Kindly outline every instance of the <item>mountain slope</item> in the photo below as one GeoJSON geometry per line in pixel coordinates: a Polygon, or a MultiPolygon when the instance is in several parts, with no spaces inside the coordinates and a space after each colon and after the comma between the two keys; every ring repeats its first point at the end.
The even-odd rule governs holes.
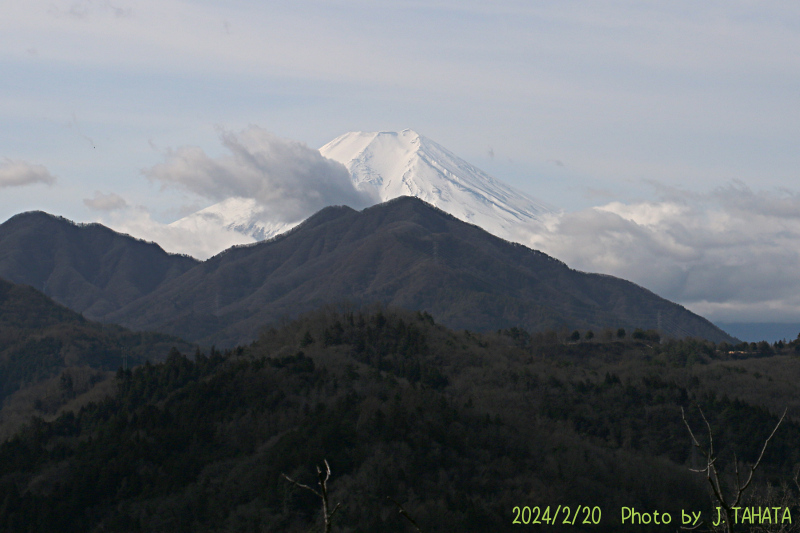
{"type": "Polygon", "coordinates": [[[57,303],[32,287],[16,284],[0,279],[0,407],[0,441],[29,416],[54,413],[62,404],[87,391],[108,377],[105,373],[119,369],[126,361],[131,367],[150,359],[154,361],[163,360],[172,346],[185,350],[191,349],[190,345],[178,339],[161,334],[132,332],[118,326],[93,322],[57,303]],[[39,406],[34,410],[34,402],[39,406]]]}
{"type": "Polygon", "coordinates": [[[448,327],[484,330],[521,326],[534,330],[565,327],[583,329],[610,327],[657,329],[675,337],[696,336],[718,341],[733,339],[706,320],[630,282],[613,277],[579,272],[544,254],[498,238],[473,225],[467,224],[416,198],[404,197],[358,212],[346,207],[325,208],[289,233],[269,241],[227,250],[156,288],[153,292],[108,315],[106,319],[137,329],[154,329],[197,341],[227,345],[250,341],[262,325],[332,302],[383,303],[404,308],[428,311],[448,327]]]}
{"type": "Polygon", "coordinates": [[[22,384],[28,384],[53,374],[59,369],[71,366],[87,366],[98,369],[115,370],[123,365],[123,356],[127,354],[132,365],[148,360],[162,360],[173,344],[184,350],[192,347],[181,340],[161,334],[131,332],[119,326],[93,322],[57,303],[32,287],[16,284],[0,279],[0,402],[22,384]]]}
{"type": "Polygon", "coordinates": [[[152,291],[161,284],[181,274],[199,263],[193,258],[165,253],[158,245],[115,232],[99,224],[76,224],[63,218],[40,212],[28,212],[14,216],[0,226],[0,275],[12,282],[31,285],[59,302],[91,319],[98,319],[152,291]]]}

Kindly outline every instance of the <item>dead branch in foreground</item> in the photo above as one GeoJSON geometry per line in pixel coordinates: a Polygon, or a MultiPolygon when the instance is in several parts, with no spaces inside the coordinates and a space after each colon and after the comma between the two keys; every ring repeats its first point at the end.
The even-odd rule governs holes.
{"type": "Polygon", "coordinates": [[[334,509],[329,514],[329,502],[327,485],[331,472],[330,467],[326,459],[324,460],[325,472],[317,465],[318,479],[318,483],[322,491],[318,491],[307,485],[302,484],[282,473],[281,475],[288,481],[298,487],[312,492],[320,498],[322,502],[322,511],[324,522],[324,533],[330,533],[331,529],[331,520],[336,513],[341,508],[341,503],[337,503],[334,509]]]}
{"type": "MultiPolygon", "coordinates": [[[[707,427],[709,444],[707,449],[703,448],[695,436],[686,419],[684,410],[681,406],[682,419],[691,437],[694,447],[702,454],[706,461],[706,467],[699,469],[689,469],[694,472],[705,473],[712,490],[713,495],[726,514],[725,527],[726,533],[732,532],[733,517],[732,510],[739,505],[743,494],[750,484],[755,471],[759,466],[766,450],[768,444],[785,418],[787,413],[786,409],[773,430],[765,441],[758,459],[749,469],[749,474],[744,484],[741,483],[738,461],[734,453],[734,462],[736,483],[733,496],[733,501],[726,500],[716,465],[717,458],[714,454],[713,443],[713,434],[709,423],[702,410],[698,404],[698,409],[707,427]]],[[[699,525],[692,528],[683,529],[696,529],[699,525]]]]}

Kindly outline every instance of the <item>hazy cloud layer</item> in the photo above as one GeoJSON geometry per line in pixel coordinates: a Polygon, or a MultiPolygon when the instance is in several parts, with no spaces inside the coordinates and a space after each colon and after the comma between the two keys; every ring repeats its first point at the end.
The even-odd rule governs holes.
{"type": "Polygon", "coordinates": [[[703,195],[689,194],[679,190],[663,190],[661,200],[626,204],[618,202],[553,217],[527,237],[527,243],[564,261],[578,270],[607,273],[634,281],[664,297],[681,303],[703,315],[716,320],[751,320],[755,317],[768,321],[788,321],[800,319],[800,195],[788,191],[756,192],[738,182],[703,195]]]}
{"type": "Polygon", "coordinates": [[[49,14],[57,18],[69,17],[84,20],[93,15],[108,13],[118,18],[128,17],[132,15],[132,9],[127,7],[122,7],[115,5],[109,0],[79,0],[81,1],[59,2],[51,4],[48,9],[49,14]]]}
{"type": "Polygon", "coordinates": [[[95,191],[93,198],[88,198],[83,200],[83,203],[92,210],[103,211],[111,211],[126,208],[128,205],[126,201],[120,196],[114,193],[103,194],[99,191],[95,191]]]}
{"type": "Polygon", "coordinates": [[[239,133],[221,132],[222,144],[229,153],[216,158],[208,156],[201,148],[187,146],[167,151],[164,162],[145,171],[146,176],[167,186],[173,185],[212,200],[221,201],[231,197],[254,198],[275,221],[289,222],[301,220],[327,206],[344,204],[358,209],[373,204],[374,200],[354,187],[347,169],[339,163],[323,157],[318,150],[310,148],[303,143],[279,138],[256,126],[251,126],[239,133]]]}
{"type": "Polygon", "coordinates": [[[0,188],[29,185],[38,183],[42,183],[48,185],[52,185],[56,182],[56,178],[42,165],[33,164],[20,160],[5,159],[0,165],[0,188]]]}

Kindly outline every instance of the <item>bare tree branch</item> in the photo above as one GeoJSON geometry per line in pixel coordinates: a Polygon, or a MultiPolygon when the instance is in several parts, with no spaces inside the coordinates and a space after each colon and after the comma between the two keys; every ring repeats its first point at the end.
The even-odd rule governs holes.
{"type": "Polygon", "coordinates": [[[322,499],[322,495],[318,492],[312,488],[306,485],[299,483],[293,479],[282,473],[281,475],[288,481],[300,488],[302,488],[310,491],[322,499]]]}
{"type": "Polygon", "coordinates": [[[318,479],[318,483],[321,489],[321,493],[307,485],[301,484],[284,474],[281,474],[286,480],[301,488],[308,490],[320,498],[322,503],[322,510],[324,525],[324,533],[330,533],[332,525],[331,519],[341,507],[341,503],[337,503],[332,512],[328,512],[329,503],[327,483],[331,475],[331,471],[328,461],[324,459],[325,470],[324,471],[317,465],[318,479]]]}
{"type": "Polygon", "coordinates": [[[755,464],[751,468],[749,477],[744,486],[740,490],[739,496],[736,501],[735,506],[738,502],[742,492],[747,488],[752,480],[753,475],[755,471],[758,467],[763,457],[769,442],[773,437],[779,427],[785,418],[788,410],[788,407],[787,407],[773,430],[769,436],[766,440],[759,456],[755,464]]]}
{"type": "MultiPolygon", "coordinates": [[[[712,490],[714,497],[726,514],[725,530],[730,533],[733,522],[731,518],[731,512],[733,508],[738,506],[745,491],[751,483],[755,471],[759,466],[766,450],[768,444],[785,418],[788,408],[784,412],[775,427],[765,441],[757,461],[751,466],[747,481],[742,486],[739,472],[738,459],[734,452],[735,487],[734,494],[734,501],[730,504],[724,496],[716,465],[716,458],[713,449],[713,434],[710,424],[698,404],[698,409],[707,427],[709,444],[708,450],[704,449],[695,436],[686,418],[683,408],[681,407],[682,419],[691,437],[693,446],[698,449],[707,462],[705,468],[699,469],[690,469],[692,472],[705,473],[712,490]]],[[[800,474],[800,469],[794,483],[798,483],[797,478],[800,474]]],[[[696,529],[682,527],[682,529],[696,529]]]]}
{"type": "Polygon", "coordinates": [[[418,533],[422,533],[422,531],[418,525],[405,510],[397,501],[390,497],[386,497],[391,501],[398,507],[399,513],[407,519],[411,523],[418,533]]]}

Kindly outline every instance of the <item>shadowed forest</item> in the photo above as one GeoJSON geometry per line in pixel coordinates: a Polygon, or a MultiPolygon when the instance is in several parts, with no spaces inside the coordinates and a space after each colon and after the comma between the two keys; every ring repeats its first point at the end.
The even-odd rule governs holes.
{"type": "MultiPolygon", "coordinates": [[[[532,335],[518,328],[485,334],[451,330],[437,324],[431,315],[377,307],[354,309],[329,307],[263,331],[254,343],[224,351],[171,352],[164,362],[144,364],[97,380],[109,395],[69,409],[33,405],[37,417],[0,447],[0,530],[39,532],[146,531],[191,532],[321,531],[320,499],[282,477],[317,488],[317,469],[326,459],[332,469],[328,484],[331,506],[342,504],[331,521],[332,532],[414,532],[394,501],[425,531],[508,531],[547,526],[513,525],[515,507],[597,506],[603,514],[599,525],[569,525],[573,531],[619,531],[621,507],[672,513],[673,526],[624,526],[625,531],[674,531],[682,508],[712,516],[713,504],[704,475],[689,470],[703,466],[680,415],[683,407],[696,436],[707,437],[699,405],[710,422],[722,480],[730,483],[736,456],[742,468],[754,462],[785,407],[789,414],[771,440],[748,494],[749,501],[796,502],[798,487],[791,481],[800,465],[799,341],[734,345],[696,340],[662,340],[654,330],[552,331],[532,335]]],[[[69,387],[66,369],[54,386],[69,387]]]]}

